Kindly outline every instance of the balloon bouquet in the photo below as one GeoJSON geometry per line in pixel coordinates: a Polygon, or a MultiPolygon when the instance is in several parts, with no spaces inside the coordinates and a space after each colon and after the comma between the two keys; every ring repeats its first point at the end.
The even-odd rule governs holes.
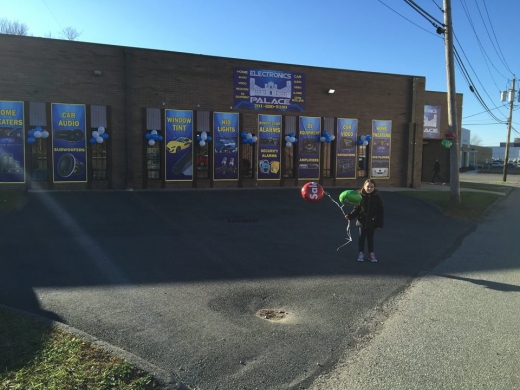
{"type": "MultiPolygon", "coordinates": [[[[362,198],[360,193],[355,190],[344,190],[339,196],[339,203],[332,198],[329,193],[327,193],[319,183],[313,182],[307,182],[301,189],[301,194],[304,200],[314,203],[319,202],[325,195],[329,197],[331,201],[337,205],[345,217],[346,213],[343,209],[346,205],[355,206],[361,202],[362,198]]],[[[350,220],[348,220],[346,231],[347,232],[346,243],[337,248],[337,252],[342,247],[353,241],[350,232],[350,220]]]]}

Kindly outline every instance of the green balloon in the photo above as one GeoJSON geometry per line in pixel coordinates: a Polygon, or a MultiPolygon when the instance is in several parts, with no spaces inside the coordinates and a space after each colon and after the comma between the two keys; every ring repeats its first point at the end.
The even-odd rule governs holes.
{"type": "Polygon", "coordinates": [[[362,199],[361,195],[358,191],[354,190],[345,190],[340,194],[339,199],[340,202],[345,205],[347,204],[350,205],[356,205],[360,203],[362,199]]]}
{"type": "Polygon", "coordinates": [[[442,146],[447,149],[448,149],[452,146],[452,142],[450,140],[446,139],[445,139],[441,142],[441,146],[442,146]]]}

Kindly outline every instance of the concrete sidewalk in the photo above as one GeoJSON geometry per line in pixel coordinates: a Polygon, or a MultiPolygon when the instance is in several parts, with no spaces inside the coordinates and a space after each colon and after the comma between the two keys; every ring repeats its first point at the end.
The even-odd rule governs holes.
{"type": "Polygon", "coordinates": [[[510,193],[487,220],[480,224],[475,232],[466,237],[456,252],[429,275],[418,280],[393,303],[395,312],[387,320],[379,334],[367,337],[356,352],[344,358],[331,372],[318,378],[310,389],[344,390],[411,389],[520,389],[520,347],[520,271],[519,262],[520,244],[516,236],[520,212],[520,191],[516,190],[510,193]]]}

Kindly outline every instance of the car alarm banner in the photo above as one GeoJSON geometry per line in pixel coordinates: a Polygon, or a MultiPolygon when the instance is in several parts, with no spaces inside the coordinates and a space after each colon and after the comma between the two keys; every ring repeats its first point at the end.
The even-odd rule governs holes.
{"type": "Polygon", "coordinates": [[[371,170],[372,172],[371,177],[385,179],[390,179],[390,165],[391,143],[391,136],[392,120],[373,120],[372,123],[371,152],[371,170]]]}
{"type": "Polygon", "coordinates": [[[441,106],[424,105],[424,109],[423,130],[423,139],[440,139],[440,122],[441,106]]]}
{"type": "Polygon", "coordinates": [[[274,70],[243,68],[234,68],[234,109],[292,111],[305,112],[305,73],[299,73],[274,70]]]}
{"type": "Polygon", "coordinates": [[[356,158],[357,142],[356,143],[357,137],[358,119],[337,118],[337,132],[336,153],[337,157],[336,162],[336,178],[341,179],[347,179],[356,178],[356,166],[357,156],[356,158]]]}
{"type": "Polygon", "coordinates": [[[193,181],[193,111],[189,110],[183,110],[165,109],[165,181],[193,181]]]}
{"type": "Polygon", "coordinates": [[[257,176],[258,180],[281,180],[281,145],[282,127],[281,123],[282,119],[281,115],[266,115],[260,114],[258,117],[258,163],[257,176]]]}
{"type": "Polygon", "coordinates": [[[53,144],[53,182],[87,182],[86,143],[85,132],[86,128],[85,119],[85,105],[79,104],[62,104],[52,103],[51,105],[53,144]]]}
{"type": "Polygon", "coordinates": [[[298,178],[313,179],[319,179],[320,146],[321,126],[321,117],[299,117],[299,142],[292,147],[299,147],[298,172],[298,178]]]}
{"type": "Polygon", "coordinates": [[[23,102],[11,101],[0,101],[0,184],[9,183],[25,183],[24,150],[24,111],[23,102]]]}
{"type": "Polygon", "coordinates": [[[238,113],[234,113],[214,112],[213,117],[213,130],[214,134],[213,141],[214,145],[213,166],[213,174],[214,180],[238,180],[239,165],[238,158],[239,115],[238,113]]]}

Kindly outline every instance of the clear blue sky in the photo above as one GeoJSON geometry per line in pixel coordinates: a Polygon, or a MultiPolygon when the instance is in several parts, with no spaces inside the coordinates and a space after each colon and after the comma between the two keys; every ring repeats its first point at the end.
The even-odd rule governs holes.
{"type": "MultiPolygon", "coordinates": [[[[268,0],[256,1],[234,0],[87,0],[0,0],[1,17],[27,24],[29,35],[58,38],[62,29],[70,26],[80,32],[79,41],[193,53],[226,57],[343,69],[426,76],[427,91],[447,91],[444,42],[431,23],[413,9],[403,0],[268,0]]],[[[505,122],[509,114],[508,102],[500,102],[500,91],[510,88],[513,75],[520,76],[517,30],[520,7],[520,0],[452,0],[452,10],[457,50],[477,92],[494,115],[505,122]]],[[[463,127],[471,130],[472,137],[480,136],[482,146],[496,146],[507,139],[507,126],[493,119],[469,88],[461,70],[456,67],[456,91],[464,94],[463,119],[463,127]]],[[[414,0],[418,5],[438,21],[443,22],[442,0],[414,0]]],[[[520,135],[520,113],[514,111],[512,139],[520,135]]]]}

